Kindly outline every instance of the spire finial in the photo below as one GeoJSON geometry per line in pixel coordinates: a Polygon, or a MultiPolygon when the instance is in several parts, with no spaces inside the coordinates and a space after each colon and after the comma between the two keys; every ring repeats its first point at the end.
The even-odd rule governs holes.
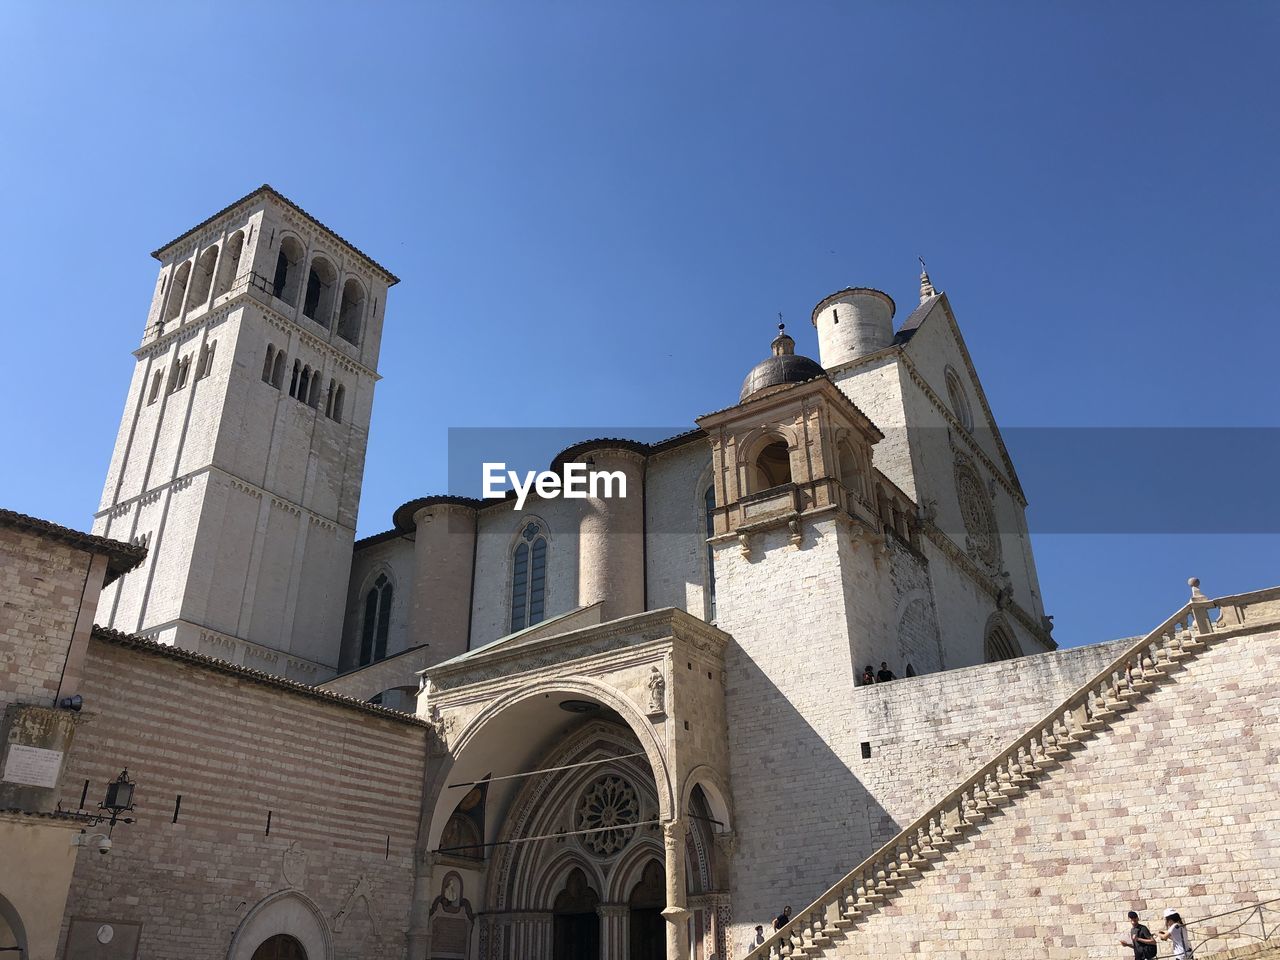
{"type": "Polygon", "coordinates": [[[920,284],[920,302],[922,303],[931,297],[936,296],[936,292],[928,275],[926,265],[923,257],[918,257],[921,267],[921,271],[919,280],[920,284]]]}
{"type": "Polygon", "coordinates": [[[771,344],[772,352],[774,356],[788,355],[794,353],[794,339],[785,333],[785,324],[783,321],[783,314],[778,312],[778,333],[771,344]]]}

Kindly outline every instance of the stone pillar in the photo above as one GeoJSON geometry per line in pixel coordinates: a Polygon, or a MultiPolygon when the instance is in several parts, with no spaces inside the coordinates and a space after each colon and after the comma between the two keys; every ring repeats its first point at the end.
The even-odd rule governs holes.
{"type": "Polygon", "coordinates": [[[627,960],[629,948],[629,932],[630,906],[626,904],[600,904],[597,909],[601,922],[601,942],[600,960],[627,960]]]}
{"type": "Polygon", "coordinates": [[[433,662],[440,662],[465,652],[468,648],[474,556],[476,537],[476,510],[465,504],[443,502],[424,506],[412,514],[416,530],[415,541],[414,576],[410,606],[409,643],[414,646],[430,642],[433,662]]]}
{"type": "Polygon", "coordinates": [[[688,923],[689,912],[686,901],[685,872],[685,848],[686,826],[683,820],[673,819],[663,823],[667,904],[662,913],[668,923],[666,957],[670,960],[689,960],[688,923]]]}
{"type": "MultiPolygon", "coordinates": [[[[612,496],[589,497],[583,501],[579,545],[579,606],[603,602],[602,619],[606,621],[643,612],[645,603],[644,508],[644,456],[628,449],[603,447],[580,453],[579,462],[589,463],[588,472],[605,473],[619,472],[625,477],[626,497],[620,497],[616,478],[613,484],[612,496]]],[[[602,483],[594,492],[605,493],[602,483]]]]}
{"type": "Polygon", "coordinates": [[[425,851],[419,851],[416,858],[416,865],[410,909],[410,921],[407,939],[407,960],[428,960],[431,946],[430,909],[432,899],[432,884],[436,855],[425,851]]]}

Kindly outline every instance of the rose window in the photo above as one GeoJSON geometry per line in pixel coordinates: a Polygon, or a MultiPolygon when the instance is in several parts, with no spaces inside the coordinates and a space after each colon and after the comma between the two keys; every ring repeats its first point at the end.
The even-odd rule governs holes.
{"type": "Polygon", "coordinates": [[[979,559],[992,568],[998,564],[1000,553],[999,537],[989,496],[977,474],[968,466],[958,466],[956,472],[956,480],[962,517],[971,551],[979,559]]]}
{"type": "Polygon", "coordinates": [[[581,841],[588,849],[600,856],[609,856],[618,852],[628,843],[634,831],[632,827],[639,819],[639,798],[634,788],[619,775],[605,775],[593,782],[584,793],[578,805],[576,816],[576,829],[596,831],[581,835],[581,841]]]}

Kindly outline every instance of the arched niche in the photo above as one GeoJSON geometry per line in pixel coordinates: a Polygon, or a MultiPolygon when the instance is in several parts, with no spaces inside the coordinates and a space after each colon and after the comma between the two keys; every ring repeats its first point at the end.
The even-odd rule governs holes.
{"type": "Polygon", "coordinates": [[[257,960],[256,953],[270,938],[285,935],[296,940],[305,954],[306,960],[334,960],[332,934],[322,913],[315,903],[298,891],[284,890],[266,897],[251,908],[233,935],[227,956],[229,960],[257,960]]]}

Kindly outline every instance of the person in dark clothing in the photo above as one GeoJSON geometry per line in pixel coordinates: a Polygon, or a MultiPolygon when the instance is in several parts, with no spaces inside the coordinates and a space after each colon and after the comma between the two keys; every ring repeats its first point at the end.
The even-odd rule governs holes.
{"type": "Polygon", "coordinates": [[[888,667],[887,662],[882,661],[880,668],[876,676],[878,682],[885,682],[894,680],[896,678],[894,674],[888,667]]]}
{"type": "Polygon", "coordinates": [[[871,665],[867,665],[862,675],[861,681],[861,685],[871,685],[876,682],[873,668],[871,665]]]}
{"type": "Polygon", "coordinates": [[[1120,941],[1122,946],[1131,947],[1134,951],[1135,960],[1153,960],[1157,954],[1157,942],[1148,928],[1140,922],[1138,914],[1134,911],[1129,911],[1128,918],[1131,924],[1129,939],[1120,941]]]}
{"type": "Polygon", "coordinates": [[[779,916],[774,919],[773,928],[775,932],[779,930],[790,921],[792,909],[790,905],[786,905],[779,916]]]}

